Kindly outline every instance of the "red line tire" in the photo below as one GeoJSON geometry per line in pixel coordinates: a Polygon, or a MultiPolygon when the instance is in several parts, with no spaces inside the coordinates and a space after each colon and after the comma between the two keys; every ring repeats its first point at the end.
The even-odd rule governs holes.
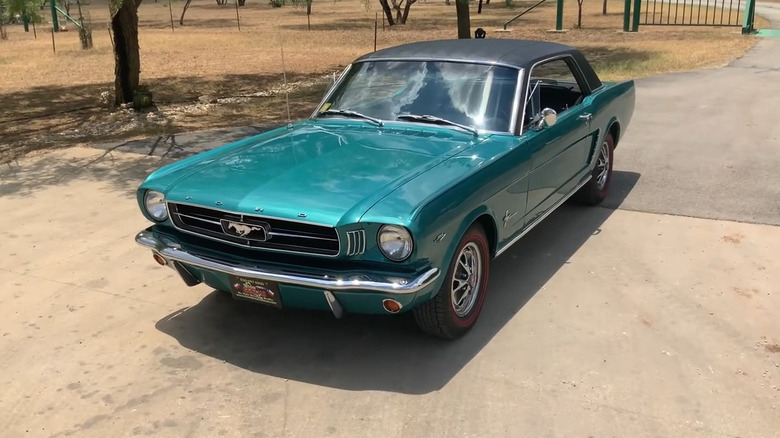
{"type": "Polygon", "coordinates": [[[489,247],[485,233],[481,226],[475,224],[468,229],[461,239],[447,270],[445,280],[436,295],[429,301],[415,308],[413,312],[415,322],[422,331],[431,336],[450,340],[460,338],[474,326],[483,306],[488,284],[490,256],[489,247]]]}

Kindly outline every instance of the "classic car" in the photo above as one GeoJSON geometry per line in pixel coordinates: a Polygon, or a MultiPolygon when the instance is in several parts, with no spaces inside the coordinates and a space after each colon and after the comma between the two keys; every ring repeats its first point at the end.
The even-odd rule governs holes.
{"type": "Polygon", "coordinates": [[[422,41],[379,50],[356,59],[341,73],[310,117],[171,163],[150,174],[137,190],[137,200],[144,216],[154,223],[135,237],[138,244],[151,249],[155,261],[176,271],[187,286],[203,284],[237,298],[276,307],[316,309],[332,312],[337,318],[347,313],[394,314],[410,312],[422,332],[445,339],[456,339],[474,327],[487,296],[489,264],[571,197],[587,204],[600,204],[610,188],[615,148],[633,116],[635,96],[633,81],[603,83],[581,52],[572,47],[548,42],[504,39],[422,41]]]}

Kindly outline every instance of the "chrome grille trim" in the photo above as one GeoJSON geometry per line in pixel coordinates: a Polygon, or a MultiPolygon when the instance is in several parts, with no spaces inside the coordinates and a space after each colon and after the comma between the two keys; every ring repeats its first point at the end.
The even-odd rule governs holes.
{"type": "Polygon", "coordinates": [[[335,227],[295,220],[289,220],[270,217],[244,214],[197,205],[184,203],[167,202],[171,222],[177,230],[204,238],[243,247],[279,252],[334,257],[341,253],[341,244],[338,232],[335,227]],[[263,241],[257,239],[253,240],[225,232],[222,225],[222,220],[227,220],[251,225],[260,223],[270,225],[267,235],[267,240],[263,241]]]}
{"type": "Polygon", "coordinates": [[[365,251],[366,247],[365,231],[361,229],[361,230],[348,231],[346,234],[347,236],[347,247],[346,256],[362,255],[365,251]]]}

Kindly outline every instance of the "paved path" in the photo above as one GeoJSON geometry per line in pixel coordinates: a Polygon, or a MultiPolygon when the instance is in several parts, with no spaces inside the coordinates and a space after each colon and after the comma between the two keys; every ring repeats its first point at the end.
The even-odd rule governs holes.
{"type": "Polygon", "coordinates": [[[278,312],[233,302],[204,287],[186,288],[170,270],[156,267],[148,253],[133,244],[132,236],[147,223],[137,212],[133,192],[139,181],[155,167],[189,153],[188,147],[208,147],[211,136],[198,133],[159,143],[152,156],[127,152],[137,145],[123,145],[109,154],[91,147],[52,151],[0,168],[0,371],[0,437],[121,437],[125,436],[200,437],[603,437],[780,437],[780,227],[736,221],[777,224],[777,128],[772,121],[780,52],[775,42],[767,41],[728,68],[639,81],[637,114],[619,150],[615,185],[608,204],[619,209],[563,207],[498,260],[492,268],[490,294],[478,327],[458,343],[443,343],[420,336],[406,319],[353,317],[337,322],[326,313],[278,312]],[[759,85],[765,91],[728,100],[717,98],[717,89],[745,90],[759,85]]]}
{"type": "Polygon", "coordinates": [[[619,147],[616,164],[619,169],[637,172],[641,176],[620,208],[642,211],[780,225],[780,185],[777,178],[780,165],[780,125],[777,118],[778,97],[780,93],[780,39],[762,39],[753,50],[727,67],[637,80],[637,104],[633,123],[619,147]]]}

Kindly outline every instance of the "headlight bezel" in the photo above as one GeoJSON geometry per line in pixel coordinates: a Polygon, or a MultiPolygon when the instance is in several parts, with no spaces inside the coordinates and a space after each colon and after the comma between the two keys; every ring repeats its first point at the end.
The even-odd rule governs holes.
{"type": "Polygon", "coordinates": [[[381,254],[390,261],[397,262],[402,262],[410,258],[415,249],[414,240],[410,231],[405,227],[399,225],[385,224],[380,226],[377,232],[376,239],[377,246],[381,254]],[[392,251],[385,248],[385,245],[395,243],[400,240],[403,241],[403,245],[408,248],[399,256],[393,256],[392,251]],[[385,240],[383,245],[383,235],[392,235],[392,234],[403,237],[401,239],[389,240],[385,240]]]}
{"type": "Polygon", "coordinates": [[[144,193],[143,202],[145,211],[149,217],[158,222],[163,222],[168,219],[169,215],[164,193],[156,190],[148,190],[144,193]],[[150,203],[156,200],[156,203],[152,204],[150,203]],[[158,211],[158,215],[154,213],[158,211]]]}

